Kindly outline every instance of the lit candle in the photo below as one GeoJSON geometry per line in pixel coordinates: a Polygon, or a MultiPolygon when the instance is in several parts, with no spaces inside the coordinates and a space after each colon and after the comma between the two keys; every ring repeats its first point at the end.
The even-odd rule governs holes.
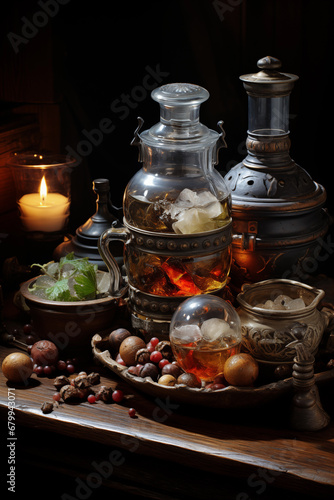
{"type": "Polygon", "coordinates": [[[20,211],[20,217],[24,228],[28,231],[55,232],[63,229],[69,214],[69,210],[70,202],[68,198],[59,193],[48,193],[45,177],[43,177],[40,186],[40,193],[32,193],[23,195],[20,199],[18,203],[20,211]]]}

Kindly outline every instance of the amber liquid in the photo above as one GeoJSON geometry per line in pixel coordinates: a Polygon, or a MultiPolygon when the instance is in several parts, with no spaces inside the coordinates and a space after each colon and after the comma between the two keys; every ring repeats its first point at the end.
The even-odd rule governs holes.
{"type": "Polygon", "coordinates": [[[136,247],[130,243],[126,249],[127,273],[131,284],[136,288],[146,293],[155,295],[171,297],[174,296],[190,296],[205,293],[211,293],[220,290],[225,286],[229,273],[231,262],[231,250],[229,246],[222,251],[200,257],[179,257],[161,256],[142,252],[136,247]]]}
{"type": "MultiPolygon", "coordinates": [[[[124,214],[128,223],[133,226],[144,230],[165,233],[174,233],[172,225],[177,219],[171,219],[169,215],[166,213],[166,209],[173,201],[169,195],[166,195],[166,198],[162,200],[161,199],[150,202],[133,197],[129,193],[126,197],[124,204],[124,214]]],[[[217,217],[210,219],[210,222],[206,226],[205,232],[224,227],[231,219],[229,197],[220,201],[221,207],[221,214],[217,217]]]]}
{"type": "MultiPolygon", "coordinates": [[[[146,293],[162,296],[188,296],[219,291],[225,286],[231,266],[231,248],[228,247],[208,255],[179,257],[153,254],[142,251],[131,241],[126,245],[125,258],[129,280],[134,287],[146,293]]],[[[149,203],[135,198],[128,195],[124,207],[125,218],[130,225],[149,231],[165,233],[173,233],[172,225],[174,221],[165,216],[165,207],[170,205],[170,199],[161,200],[149,203]]],[[[206,231],[222,227],[230,222],[230,215],[228,199],[221,202],[222,210],[221,216],[212,219],[206,227],[206,231]]]]}
{"type": "Polygon", "coordinates": [[[183,344],[171,340],[171,344],[175,359],[186,372],[193,373],[206,382],[212,381],[217,375],[224,373],[224,366],[227,359],[233,355],[240,352],[241,344],[237,342],[224,348],[220,346],[215,347],[208,343],[203,345],[201,341],[200,345],[195,343],[183,344]]]}

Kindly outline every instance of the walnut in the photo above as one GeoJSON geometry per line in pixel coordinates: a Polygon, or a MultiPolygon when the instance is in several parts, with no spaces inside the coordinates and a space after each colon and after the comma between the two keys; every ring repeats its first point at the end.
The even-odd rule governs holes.
{"type": "Polygon", "coordinates": [[[58,391],[65,385],[71,384],[70,383],[70,381],[66,376],[62,375],[57,377],[54,380],[54,385],[58,391]]]}
{"type": "Polygon", "coordinates": [[[157,345],[155,349],[160,352],[161,352],[162,356],[170,361],[173,361],[174,358],[173,353],[170,342],[168,341],[160,341],[157,345]]]}
{"type": "Polygon", "coordinates": [[[140,349],[136,352],[135,357],[136,364],[144,364],[150,361],[150,352],[146,349],[148,348],[144,348],[140,349]]]}
{"type": "Polygon", "coordinates": [[[91,384],[88,378],[87,374],[80,374],[82,375],[78,375],[74,380],[74,387],[81,389],[86,389],[90,388],[91,384]]]}
{"type": "Polygon", "coordinates": [[[42,412],[45,414],[47,414],[52,412],[54,407],[53,403],[48,402],[44,402],[41,407],[42,412]]]}
{"type": "Polygon", "coordinates": [[[89,382],[91,385],[96,385],[100,383],[100,374],[95,372],[93,372],[89,374],[88,375],[87,377],[89,382]]]}
{"type": "Polygon", "coordinates": [[[113,390],[111,387],[101,386],[97,393],[96,394],[96,398],[99,400],[101,400],[107,403],[110,402],[112,402],[112,398],[113,390]]]}
{"type": "Polygon", "coordinates": [[[73,400],[78,399],[82,399],[89,394],[90,390],[90,388],[86,389],[80,389],[77,387],[70,385],[64,385],[60,390],[60,395],[64,402],[72,401],[73,400]]]}

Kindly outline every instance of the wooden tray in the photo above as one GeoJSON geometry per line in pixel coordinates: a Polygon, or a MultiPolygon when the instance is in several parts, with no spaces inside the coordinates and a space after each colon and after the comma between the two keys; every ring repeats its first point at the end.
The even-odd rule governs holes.
{"type": "MultiPolygon", "coordinates": [[[[98,346],[102,339],[99,334],[95,334],[92,339],[92,348],[94,357],[105,366],[137,389],[153,397],[164,398],[168,397],[177,402],[221,408],[238,408],[256,406],[267,403],[293,391],[292,378],[289,378],[257,387],[242,387],[228,386],[225,388],[213,391],[203,388],[190,388],[184,385],[168,386],[163,386],[154,381],[149,377],[143,378],[130,374],[127,367],[121,365],[114,360],[108,350],[101,351],[98,346]]],[[[334,369],[333,374],[334,379],[334,369]]]]}

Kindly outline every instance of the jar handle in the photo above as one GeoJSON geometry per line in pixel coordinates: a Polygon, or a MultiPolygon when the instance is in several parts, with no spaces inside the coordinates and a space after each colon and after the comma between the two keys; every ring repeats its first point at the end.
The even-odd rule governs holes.
{"type": "Polygon", "coordinates": [[[222,148],[227,148],[227,145],[225,139],[226,134],[222,124],[224,124],[223,120],[220,120],[217,124],[221,132],[216,143],[215,147],[213,151],[213,162],[216,166],[219,162],[219,150],[222,148]]]}
{"type": "Polygon", "coordinates": [[[128,289],[128,285],[121,286],[125,283],[124,282],[120,269],[115,259],[111,253],[109,247],[109,243],[114,240],[124,241],[124,245],[129,237],[129,233],[126,228],[122,227],[118,228],[112,227],[102,233],[98,240],[98,250],[109,271],[110,280],[109,293],[111,297],[120,298],[124,296],[128,289]]]}
{"type": "Polygon", "coordinates": [[[137,146],[139,150],[138,158],[138,162],[142,162],[143,160],[142,155],[141,144],[141,140],[140,135],[139,133],[142,127],[144,122],[143,118],[139,117],[137,117],[137,122],[138,124],[136,130],[135,128],[134,136],[130,144],[132,146],[137,146]]]}

